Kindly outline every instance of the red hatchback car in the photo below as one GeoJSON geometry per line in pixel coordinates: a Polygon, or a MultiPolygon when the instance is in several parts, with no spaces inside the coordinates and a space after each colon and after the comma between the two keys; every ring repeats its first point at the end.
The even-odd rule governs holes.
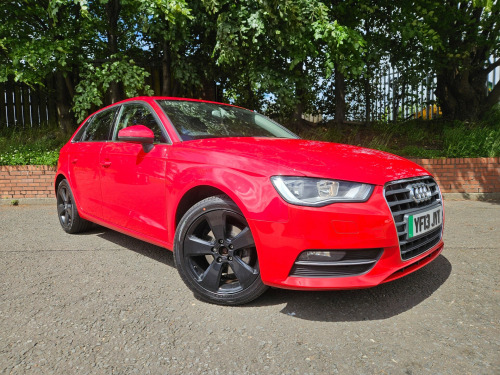
{"type": "Polygon", "coordinates": [[[172,250],[177,268],[183,280],[199,299],[214,303],[231,305],[246,303],[258,297],[270,286],[292,289],[327,290],[371,287],[405,276],[434,260],[443,249],[443,204],[439,188],[429,172],[404,158],[378,151],[347,145],[303,140],[275,122],[255,112],[220,103],[167,97],[139,97],[113,104],[88,117],[61,150],[55,182],[58,216],[63,229],[70,234],[85,230],[93,222],[172,250]]]}

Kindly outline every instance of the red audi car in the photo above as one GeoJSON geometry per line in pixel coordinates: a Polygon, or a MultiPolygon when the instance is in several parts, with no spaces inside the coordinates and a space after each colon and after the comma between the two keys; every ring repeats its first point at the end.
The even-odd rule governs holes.
{"type": "Polygon", "coordinates": [[[268,286],[291,289],[328,290],[372,287],[404,276],[424,266],[436,258],[443,249],[443,205],[439,187],[428,171],[410,161],[394,155],[369,149],[340,144],[303,140],[272,120],[255,112],[226,104],[188,99],[160,97],[139,97],[113,104],[89,116],[61,150],[55,181],[58,215],[62,228],[69,233],[84,231],[93,222],[173,251],[177,269],[182,279],[198,298],[209,302],[230,305],[247,303],[261,295],[268,286]]]}

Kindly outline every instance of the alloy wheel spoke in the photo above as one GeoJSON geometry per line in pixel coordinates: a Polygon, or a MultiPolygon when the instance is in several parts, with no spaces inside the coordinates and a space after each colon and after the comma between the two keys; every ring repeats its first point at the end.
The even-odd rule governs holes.
{"type": "Polygon", "coordinates": [[[65,188],[61,188],[59,191],[59,194],[61,198],[64,203],[67,203],[67,195],[66,190],[65,188]]]}
{"type": "Polygon", "coordinates": [[[207,289],[213,292],[217,292],[219,288],[221,279],[222,269],[223,264],[213,261],[210,265],[205,271],[201,277],[200,284],[207,289]]]}
{"type": "Polygon", "coordinates": [[[68,220],[72,218],[72,205],[70,204],[68,204],[66,210],[66,215],[68,218],[68,220]]]}
{"type": "Polygon", "coordinates": [[[65,212],[65,205],[63,204],[58,204],[57,208],[59,216],[62,216],[65,212]]]}
{"type": "Polygon", "coordinates": [[[191,257],[192,256],[196,256],[212,254],[212,250],[213,245],[209,242],[192,235],[187,235],[184,244],[184,252],[185,256],[191,257]]]}
{"type": "Polygon", "coordinates": [[[226,215],[225,211],[219,210],[213,210],[215,211],[208,212],[205,216],[211,230],[214,236],[216,241],[221,239],[225,239],[226,215]]]}
{"type": "Polygon", "coordinates": [[[252,284],[258,276],[258,271],[251,267],[238,257],[234,257],[232,262],[230,264],[231,267],[241,286],[241,287],[245,288],[252,284]]]}
{"type": "Polygon", "coordinates": [[[249,247],[254,246],[254,241],[252,235],[248,226],[247,226],[235,237],[232,239],[231,243],[234,247],[236,249],[246,248],[249,247]]]}

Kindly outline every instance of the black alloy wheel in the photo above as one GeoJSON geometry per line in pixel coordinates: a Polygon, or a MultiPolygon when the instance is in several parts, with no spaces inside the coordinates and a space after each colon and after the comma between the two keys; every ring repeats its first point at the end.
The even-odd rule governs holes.
{"type": "Polygon", "coordinates": [[[226,196],[214,196],[206,199],[196,204],[185,214],[180,223],[177,231],[174,249],[174,255],[177,267],[184,282],[194,292],[195,296],[205,301],[219,304],[232,305],[247,303],[261,295],[268,288],[261,282],[257,252],[254,240],[247,222],[236,205],[226,196]]]}
{"type": "Polygon", "coordinates": [[[83,219],[79,215],[68,181],[65,179],[59,183],[57,191],[57,210],[60,223],[62,227],[66,232],[71,234],[81,232],[88,229],[91,225],[91,223],[83,219]]]}

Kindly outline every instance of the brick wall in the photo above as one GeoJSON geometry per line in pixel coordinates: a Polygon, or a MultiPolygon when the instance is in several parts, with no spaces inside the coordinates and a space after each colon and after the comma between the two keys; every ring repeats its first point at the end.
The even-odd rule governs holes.
{"type": "Polygon", "coordinates": [[[443,193],[500,193],[500,158],[460,158],[438,159],[410,159],[426,169],[435,176],[438,183],[443,193]]]}
{"type": "MultiPolygon", "coordinates": [[[[500,193],[500,158],[456,158],[454,159],[411,159],[415,162],[430,171],[436,178],[443,193],[464,193],[468,194],[481,193],[500,193]]],[[[33,198],[54,198],[53,186],[55,173],[55,167],[45,166],[0,166],[0,198],[4,199],[33,198]]]]}
{"type": "Polygon", "coordinates": [[[50,198],[55,197],[53,186],[56,168],[51,166],[0,166],[0,199],[11,198],[50,198]]]}

